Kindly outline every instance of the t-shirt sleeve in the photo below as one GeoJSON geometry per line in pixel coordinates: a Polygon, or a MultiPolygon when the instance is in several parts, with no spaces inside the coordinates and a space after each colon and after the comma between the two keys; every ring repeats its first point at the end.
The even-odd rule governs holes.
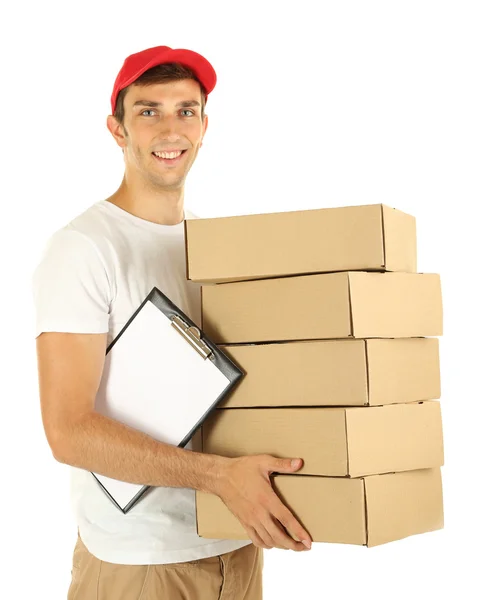
{"type": "Polygon", "coordinates": [[[109,316],[111,301],[111,287],[105,263],[94,241],[81,232],[70,228],[65,228],[55,232],[48,240],[43,250],[41,257],[32,274],[32,287],[35,317],[35,338],[43,332],[104,333],[109,331],[109,316]]]}

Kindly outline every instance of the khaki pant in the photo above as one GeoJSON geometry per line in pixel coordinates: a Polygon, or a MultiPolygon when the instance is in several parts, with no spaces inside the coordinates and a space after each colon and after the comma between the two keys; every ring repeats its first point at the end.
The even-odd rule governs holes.
{"type": "Polygon", "coordinates": [[[263,549],[251,544],[230,552],[189,562],[155,565],[120,565],[99,560],[89,552],[79,536],[73,554],[72,578],[68,593],[67,600],[262,600],[263,549]]]}

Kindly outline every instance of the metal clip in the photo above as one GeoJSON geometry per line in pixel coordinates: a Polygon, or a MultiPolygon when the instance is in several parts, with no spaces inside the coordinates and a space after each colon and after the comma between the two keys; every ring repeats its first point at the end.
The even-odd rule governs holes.
{"type": "Polygon", "coordinates": [[[174,316],[171,321],[172,326],[176,329],[193,348],[206,360],[212,353],[211,349],[202,341],[200,336],[201,334],[199,329],[194,326],[190,327],[178,316],[174,316]]]}

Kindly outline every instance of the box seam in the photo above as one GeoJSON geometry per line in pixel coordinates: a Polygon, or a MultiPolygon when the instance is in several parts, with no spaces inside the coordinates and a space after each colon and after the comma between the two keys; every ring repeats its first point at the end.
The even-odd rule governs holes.
{"type": "Polygon", "coordinates": [[[366,392],[367,402],[367,406],[370,406],[370,368],[369,363],[368,348],[368,344],[369,340],[365,339],[364,341],[365,345],[365,352],[366,374],[366,384],[367,388],[366,392]]]}
{"type": "Polygon", "coordinates": [[[384,215],[384,206],[385,205],[381,204],[381,219],[382,239],[383,261],[384,264],[382,265],[385,270],[387,270],[387,266],[386,245],[385,236],[384,215]]]}
{"type": "Polygon", "coordinates": [[[351,476],[350,471],[349,451],[348,434],[348,424],[347,415],[348,411],[346,408],[344,411],[344,420],[345,432],[346,454],[346,462],[347,460],[346,469],[346,476],[350,477],[351,476]]]}
{"type": "Polygon", "coordinates": [[[354,337],[354,326],[352,309],[351,288],[351,278],[349,273],[347,273],[348,289],[349,312],[350,326],[351,331],[350,333],[350,337],[354,337]]]}
{"type": "Polygon", "coordinates": [[[195,491],[195,508],[196,526],[196,532],[199,537],[198,521],[197,502],[197,496],[198,492],[197,490],[193,490],[195,491]]]}
{"type": "Polygon", "coordinates": [[[186,279],[190,281],[189,264],[189,257],[188,246],[187,225],[187,220],[188,219],[184,220],[184,236],[185,250],[186,270],[186,279]]]}
{"type": "Polygon", "coordinates": [[[202,331],[204,328],[203,308],[203,287],[201,284],[200,289],[200,318],[201,322],[200,327],[202,331]]]}
{"type": "Polygon", "coordinates": [[[364,514],[365,536],[365,545],[368,546],[369,542],[369,524],[368,505],[367,496],[368,492],[366,484],[366,479],[362,478],[363,485],[364,505],[364,514]]]}

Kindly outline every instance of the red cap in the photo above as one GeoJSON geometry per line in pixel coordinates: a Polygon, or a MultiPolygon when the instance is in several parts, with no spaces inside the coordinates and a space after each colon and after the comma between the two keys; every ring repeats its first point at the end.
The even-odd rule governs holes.
{"type": "Polygon", "coordinates": [[[215,70],[209,62],[201,55],[193,51],[185,49],[173,49],[167,46],[156,46],[131,55],[126,58],[122,67],[117,76],[115,81],[111,98],[112,115],[116,107],[116,101],[118,93],[123,89],[131,84],[141,75],[149,69],[160,64],[171,62],[177,62],[191,69],[205,88],[206,93],[205,100],[207,101],[208,94],[214,89],[217,79],[215,70]]]}

